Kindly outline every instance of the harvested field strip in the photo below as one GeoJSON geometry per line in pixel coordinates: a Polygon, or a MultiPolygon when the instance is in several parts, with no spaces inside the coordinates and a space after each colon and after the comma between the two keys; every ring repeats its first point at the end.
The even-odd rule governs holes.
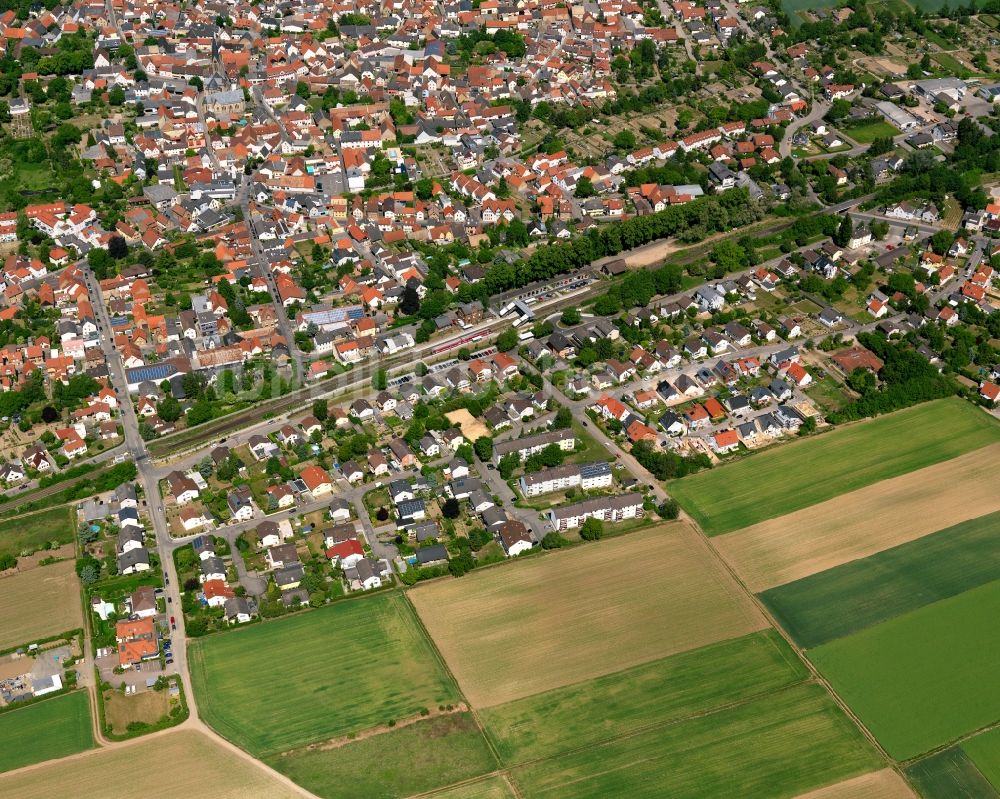
{"type": "Polygon", "coordinates": [[[815,649],[808,656],[894,759],[907,760],[1000,720],[1000,680],[996,680],[996,668],[1000,658],[1000,637],[996,632],[996,621],[1000,614],[1000,580],[925,607],[815,649]]]}
{"type": "Polygon", "coordinates": [[[508,765],[557,754],[615,738],[643,728],[686,717],[754,697],[807,679],[808,671],[776,631],[768,630],[673,656],[583,683],[569,686],[482,711],[480,717],[502,761],[508,765]]]}
{"type": "Polygon", "coordinates": [[[426,720],[402,729],[375,735],[339,748],[308,747],[267,759],[267,763],[310,791],[322,797],[364,797],[368,799],[392,799],[430,790],[494,771],[497,764],[481,731],[470,713],[460,713],[426,720]]]}
{"type": "Polygon", "coordinates": [[[441,666],[405,598],[397,592],[338,603],[334,606],[192,642],[190,652],[192,676],[202,716],[212,727],[243,748],[257,755],[279,752],[319,740],[335,738],[459,701],[457,688],[441,666]],[[288,674],[275,683],[275,668],[288,674]]]}
{"type": "Polygon", "coordinates": [[[995,475],[1000,463],[1000,444],[993,445],[915,472],[878,483],[807,509],[714,539],[712,543],[755,592],[794,581],[920,538],[954,524],[977,518],[1000,510],[1000,496],[995,475]]]}
{"type": "Polygon", "coordinates": [[[32,569],[0,579],[0,648],[11,647],[82,627],[83,623],[79,584],[74,562],[70,560],[32,569]]]}
{"type": "MultiPolygon", "coordinates": [[[[0,772],[12,770],[31,764],[62,757],[94,747],[94,742],[90,703],[87,692],[80,690],[69,694],[49,699],[0,714],[0,772]]],[[[0,782],[0,795],[5,795],[2,782],[0,782]]]]}
{"type": "Polygon", "coordinates": [[[961,748],[954,747],[910,765],[905,771],[907,777],[924,799],[999,799],[1000,795],[961,748]]]}
{"type": "Polygon", "coordinates": [[[787,514],[877,482],[938,463],[1000,440],[1000,422],[969,403],[956,398],[927,403],[810,438],[766,449],[735,462],[670,483],[669,490],[708,535],[718,535],[787,514]]]}
{"type": "Polygon", "coordinates": [[[966,522],[919,539],[764,592],[761,597],[777,619],[802,648],[811,648],[861,630],[902,614],[1000,578],[1000,512],[966,522]]]}
{"type": "Polygon", "coordinates": [[[478,781],[457,786],[434,794],[435,799],[515,799],[515,794],[504,777],[500,776],[493,776],[478,781]]]}
{"type": "Polygon", "coordinates": [[[819,685],[805,684],[732,708],[514,769],[511,776],[525,797],[565,797],[573,799],[604,799],[608,797],[695,799],[726,796],[747,798],[789,796],[883,767],[882,762],[864,738],[819,685]]]}
{"type": "Polygon", "coordinates": [[[1000,729],[995,728],[974,737],[964,742],[961,748],[995,790],[1000,790],[1000,729]]]}
{"type": "Polygon", "coordinates": [[[915,795],[905,780],[896,772],[890,769],[883,770],[863,775],[800,795],[797,799],[915,799],[915,795]]]}
{"type": "Polygon", "coordinates": [[[671,523],[592,546],[579,547],[499,568],[475,572],[466,578],[420,586],[407,593],[471,705],[477,708],[490,707],[766,628],[765,619],[711,555],[697,532],[684,523],[671,523]],[[618,579],[613,576],[615,563],[634,569],[634,579],[618,579]]]}
{"type": "Polygon", "coordinates": [[[140,795],[145,799],[175,799],[180,796],[209,796],[213,799],[250,799],[257,796],[272,799],[291,799],[301,796],[300,792],[262,769],[250,759],[221,747],[204,734],[187,730],[179,730],[148,740],[142,740],[124,747],[102,750],[6,776],[0,776],[0,795],[14,799],[51,799],[55,797],[85,797],[89,799],[117,799],[140,795]]]}

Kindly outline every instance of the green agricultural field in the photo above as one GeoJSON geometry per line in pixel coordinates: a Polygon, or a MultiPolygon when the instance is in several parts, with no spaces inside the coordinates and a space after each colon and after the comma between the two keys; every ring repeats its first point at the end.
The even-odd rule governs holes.
{"type": "Polygon", "coordinates": [[[853,490],[937,463],[1000,440],[1000,423],[966,401],[952,398],[928,403],[832,431],[822,435],[772,447],[729,464],[674,481],[668,489],[709,535],[718,535],[798,510],[853,490]]]}
{"type": "Polygon", "coordinates": [[[996,665],[1000,660],[1000,638],[996,633],[996,620],[1000,614],[1000,580],[949,598],[812,650],[809,657],[892,756],[900,760],[912,758],[1000,719],[1000,682],[996,678],[996,665]]]}
{"type": "Polygon", "coordinates": [[[190,650],[192,677],[203,719],[223,735],[255,755],[272,754],[316,741],[334,738],[419,714],[422,710],[459,702],[458,689],[442,667],[406,599],[397,592],[352,601],[192,642],[190,650]]]}
{"type": "Polygon", "coordinates": [[[919,539],[764,592],[760,596],[785,629],[805,648],[815,647],[1000,578],[1000,513],[994,513],[955,526],[919,539]]]}
{"type": "Polygon", "coordinates": [[[654,724],[662,724],[749,699],[804,680],[809,673],[781,637],[773,630],[740,637],[578,684],[561,688],[481,711],[479,716],[502,761],[507,765],[556,754],[613,739],[654,724]]]}
{"type": "Polygon", "coordinates": [[[64,506],[13,518],[0,522],[0,554],[10,554],[16,557],[25,551],[38,551],[48,542],[63,544],[70,543],[74,540],[75,530],[72,508],[64,506]]]}
{"type": "Polygon", "coordinates": [[[930,757],[918,761],[905,769],[905,775],[923,799],[999,799],[1000,795],[961,748],[953,747],[930,757]]]}
{"type": "Polygon", "coordinates": [[[94,747],[94,742],[90,706],[87,692],[80,690],[0,714],[0,772],[13,770],[27,765],[70,755],[94,747]]]}
{"type": "Polygon", "coordinates": [[[267,763],[316,795],[330,799],[362,797],[369,799],[395,799],[445,786],[495,770],[497,764],[481,732],[470,713],[464,712],[420,721],[406,727],[375,735],[332,749],[303,749],[267,759],[267,763]]]}
{"type": "Polygon", "coordinates": [[[810,789],[878,769],[883,763],[861,734],[818,684],[803,684],[739,706],[654,729],[513,770],[511,775],[525,797],[600,799],[611,796],[627,796],[633,799],[668,796],[672,799],[730,796],[750,799],[754,797],[795,796],[810,789]]]}
{"type": "Polygon", "coordinates": [[[888,138],[897,136],[900,132],[899,130],[887,122],[879,120],[875,120],[867,123],[855,126],[846,126],[842,129],[843,133],[860,144],[869,144],[877,138],[888,138]]]}
{"type": "Polygon", "coordinates": [[[964,742],[961,748],[972,761],[980,772],[989,782],[994,790],[989,796],[997,797],[1000,789],[1000,728],[996,728],[974,737],[964,742]]]}

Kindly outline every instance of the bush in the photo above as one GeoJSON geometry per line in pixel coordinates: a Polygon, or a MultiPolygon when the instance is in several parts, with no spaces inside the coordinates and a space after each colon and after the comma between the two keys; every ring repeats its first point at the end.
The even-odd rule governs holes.
{"type": "Polygon", "coordinates": [[[548,550],[562,548],[568,541],[556,532],[549,532],[542,538],[541,545],[543,549],[548,550]]]}
{"type": "Polygon", "coordinates": [[[603,536],[603,522],[595,517],[589,517],[583,524],[580,529],[580,535],[583,540],[591,541],[598,540],[603,536]]]}

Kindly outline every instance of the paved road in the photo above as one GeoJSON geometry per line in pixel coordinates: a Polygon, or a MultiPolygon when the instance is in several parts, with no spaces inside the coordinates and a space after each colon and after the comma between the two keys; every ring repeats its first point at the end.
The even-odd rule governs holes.
{"type": "Polygon", "coordinates": [[[791,155],[792,151],[792,142],[794,134],[803,127],[817,121],[823,117],[829,110],[831,103],[824,101],[818,101],[813,103],[812,107],[809,113],[802,117],[795,118],[786,128],[778,149],[779,153],[783,158],[791,155]]]}
{"type": "MultiPolygon", "coordinates": [[[[125,373],[121,360],[114,351],[110,335],[103,335],[101,339],[113,385],[120,398],[119,409],[124,430],[126,446],[133,456],[137,465],[139,482],[144,491],[150,517],[153,523],[157,551],[164,570],[165,580],[169,580],[172,564],[170,535],[160,498],[156,477],[151,467],[145,443],[139,434],[138,423],[129,395],[125,373]]],[[[165,587],[167,596],[171,598],[175,612],[173,617],[176,628],[172,635],[175,670],[181,679],[193,717],[197,716],[196,703],[187,665],[183,615],[179,610],[181,606],[181,594],[177,579],[172,579],[165,587]]],[[[92,272],[85,264],[81,265],[93,306],[99,319],[105,330],[110,331],[111,325],[106,306],[101,297],[99,285],[92,272]]]]}

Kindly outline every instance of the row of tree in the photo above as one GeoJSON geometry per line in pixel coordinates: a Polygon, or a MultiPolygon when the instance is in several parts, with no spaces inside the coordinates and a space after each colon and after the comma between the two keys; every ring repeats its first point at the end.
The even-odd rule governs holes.
{"type": "Polygon", "coordinates": [[[515,264],[498,263],[488,269],[483,281],[489,294],[493,295],[580,269],[596,261],[661,239],[677,237],[684,241],[696,241],[711,233],[723,231],[757,221],[763,213],[744,189],[730,191],[718,196],[703,197],[682,205],[672,206],[659,213],[631,218],[621,223],[592,230],[575,240],[538,249],[526,259],[515,264]]]}

